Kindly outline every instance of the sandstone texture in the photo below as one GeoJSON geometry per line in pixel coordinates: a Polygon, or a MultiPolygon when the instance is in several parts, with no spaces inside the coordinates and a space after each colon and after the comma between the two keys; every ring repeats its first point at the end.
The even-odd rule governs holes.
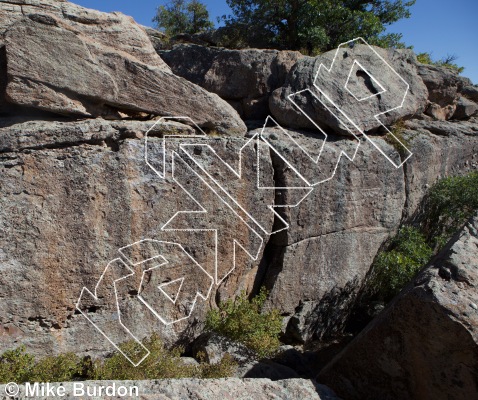
{"type": "MultiPolygon", "coordinates": [[[[404,106],[382,117],[388,126],[404,118],[402,139],[413,156],[400,168],[404,155],[380,130],[380,122],[369,117],[386,109],[388,93],[379,93],[381,84],[396,92],[403,91],[403,83],[391,72],[370,69],[370,74],[384,79],[376,81],[350,61],[354,56],[370,62],[376,54],[360,43],[338,52],[355,74],[336,102],[345,107],[348,97],[369,95],[370,112],[351,108],[349,114],[369,135],[355,139],[340,120],[332,118],[313,97],[296,99],[306,114],[297,109],[287,96],[312,87],[320,64],[332,61],[336,51],[313,58],[272,50],[233,50],[184,44],[157,54],[145,29],[121,13],[104,14],[60,1],[0,1],[0,352],[24,343],[30,352],[41,355],[72,351],[82,355],[100,356],[116,350],[88,320],[100,325],[118,343],[125,337],[118,320],[140,339],[156,331],[167,344],[189,344],[202,333],[206,311],[221,301],[237,296],[242,290],[254,295],[263,285],[271,292],[266,307],[279,309],[284,319],[283,340],[294,344],[340,336],[376,254],[401,225],[414,217],[429,187],[442,177],[463,174],[478,168],[478,122],[472,111],[475,86],[447,70],[418,64],[412,52],[374,49],[410,84],[404,106]],[[171,253],[172,275],[159,277],[142,267],[166,250],[171,253]],[[160,319],[137,296],[140,289],[153,296],[164,283],[160,319]],[[266,129],[247,129],[232,104],[245,119],[264,118],[270,111],[277,120],[268,119],[266,129]],[[424,114],[433,104],[462,114],[448,119],[424,114]],[[202,295],[176,298],[188,267],[188,290],[202,295]],[[185,261],[185,252],[192,255],[202,269],[185,261]],[[184,243],[183,250],[157,242],[184,243]],[[323,131],[317,130],[305,114],[317,122],[323,131]],[[158,119],[162,115],[188,118],[158,119]],[[215,229],[219,230],[216,257],[215,229]],[[115,285],[130,272],[132,276],[115,285]],[[99,282],[97,297],[92,295],[99,282]]],[[[341,88],[349,76],[340,68],[333,80],[319,74],[320,82],[331,90],[341,88]]],[[[248,365],[256,371],[277,366],[248,365]]]]}
{"type": "MultiPolygon", "coordinates": [[[[106,350],[111,347],[75,308],[82,287],[94,288],[108,262],[119,256],[118,249],[146,238],[197,243],[196,258],[209,266],[208,273],[214,276],[214,247],[212,237],[192,236],[184,232],[161,232],[161,228],[180,209],[194,209],[194,204],[186,193],[169,178],[162,180],[144,163],[144,140],[138,140],[154,123],[113,122],[96,120],[71,123],[52,123],[44,124],[29,122],[3,129],[1,135],[1,236],[2,294],[8,301],[1,301],[2,350],[22,341],[33,351],[44,353],[67,351],[93,352],[106,350]]],[[[129,302],[129,293],[140,282],[133,279],[130,287],[123,288],[122,294],[129,303],[123,317],[132,332],[140,338],[158,331],[167,342],[179,340],[182,332],[190,339],[198,328],[193,328],[204,316],[206,302],[201,301],[195,309],[198,320],[165,326],[139,301],[129,302]]],[[[225,237],[234,237],[246,247],[250,239],[247,227],[221,207],[213,192],[195,185],[193,188],[210,211],[211,226],[227,225],[224,221],[232,221],[222,232],[225,237]]],[[[251,290],[255,267],[247,255],[237,252],[237,270],[220,289],[228,297],[241,290],[251,290]]],[[[107,316],[114,312],[114,291],[109,288],[99,303],[87,305],[92,320],[110,320],[107,316]]],[[[243,147],[246,139],[215,140],[217,152],[243,147]]],[[[229,242],[224,242],[219,253],[219,261],[229,269],[233,263],[233,253],[229,242]]],[[[257,200],[240,192],[241,186],[236,194],[245,199],[247,208],[251,209],[257,200]]],[[[106,330],[115,332],[117,321],[113,319],[106,330]]],[[[272,178],[271,160],[264,160],[265,165],[269,164],[270,185],[272,178]]],[[[166,135],[170,129],[167,125],[157,130],[166,135]]],[[[150,143],[160,145],[161,139],[152,137],[150,143]]],[[[254,161],[251,154],[246,160],[252,165],[254,161]]],[[[271,216],[268,223],[271,229],[273,221],[271,216]]],[[[208,300],[214,302],[215,296],[211,295],[208,300]]],[[[268,202],[273,203],[273,191],[268,202]]],[[[194,278],[199,281],[203,273],[194,278]]],[[[254,176],[255,170],[248,171],[254,176]]]]}
{"type": "Polygon", "coordinates": [[[280,124],[295,128],[314,128],[314,123],[323,129],[330,128],[336,132],[349,135],[359,133],[346,118],[352,122],[362,131],[373,131],[380,127],[380,122],[389,125],[400,118],[409,118],[424,111],[427,103],[427,89],[422,79],[418,76],[416,59],[412,51],[400,50],[386,50],[362,44],[357,44],[352,48],[345,46],[314,58],[304,57],[294,66],[287,77],[285,85],[273,93],[270,100],[270,111],[280,124]],[[405,99],[408,84],[408,94],[405,99]]]}
{"type": "Polygon", "coordinates": [[[289,51],[249,49],[245,50],[233,50],[188,44],[174,46],[172,50],[160,52],[161,57],[170,67],[174,73],[196,84],[228,101],[240,114],[245,119],[254,120],[265,119],[269,113],[269,98],[272,92],[284,84],[287,74],[293,66],[302,56],[299,52],[289,51]]]}
{"type": "Polygon", "coordinates": [[[120,14],[107,14],[90,10],[65,2],[51,2],[43,5],[26,1],[15,4],[0,2],[1,13],[7,14],[0,24],[0,33],[3,37],[0,41],[4,43],[7,61],[7,81],[6,98],[10,103],[76,117],[104,117],[118,119],[143,113],[157,115],[187,115],[195,120],[202,127],[232,134],[245,134],[245,126],[233,109],[218,97],[175,75],[156,53],[144,29],[130,18],[120,14]]]}
{"type": "Polygon", "coordinates": [[[478,294],[476,288],[478,277],[478,214],[466,225],[402,293],[319,374],[318,380],[334,388],[340,396],[349,399],[416,399],[420,398],[451,399],[476,398],[478,387],[476,376],[478,365],[478,338],[476,328],[478,324],[478,294]]]}
{"type": "MultiPolygon", "coordinates": [[[[311,380],[293,379],[273,382],[267,379],[245,379],[229,378],[225,379],[199,380],[195,379],[144,381],[94,381],[82,382],[86,392],[86,386],[98,389],[101,385],[105,388],[114,384],[118,387],[124,387],[128,389],[135,385],[138,389],[139,396],[131,397],[145,400],[185,400],[189,399],[208,400],[246,400],[250,399],[265,400],[281,399],[286,400],[304,399],[317,400],[340,400],[330,389],[311,380]]],[[[65,388],[65,394],[64,399],[72,400],[79,397],[74,395],[74,382],[61,383],[65,388]]],[[[20,394],[14,398],[21,400],[32,397],[25,396],[25,388],[22,384],[20,388],[20,394]]],[[[0,385],[0,399],[6,400],[11,398],[4,395],[5,385],[0,385]]],[[[98,399],[105,397],[97,396],[89,398],[98,399]]],[[[50,397],[35,397],[40,400],[50,397]]],[[[118,396],[113,398],[122,398],[118,396]]]]}
{"type": "Polygon", "coordinates": [[[427,87],[429,93],[428,102],[426,113],[431,116],[439,120],[447,120],[453,117],[455,112],[460,92],[471,83],[468,79],[460,77],[457,73],[444,67],[422,64],[418,66],[418,73],[427,87]]]}

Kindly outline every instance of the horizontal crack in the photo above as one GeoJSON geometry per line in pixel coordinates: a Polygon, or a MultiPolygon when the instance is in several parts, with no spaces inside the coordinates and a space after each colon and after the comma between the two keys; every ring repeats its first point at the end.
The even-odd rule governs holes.
{"type": "Polygon", "coordinates": [[[383,232],[385,233],[390,232],[385,228],[381,227],[367,227],[363,225],[362,226],[358,226],[350,228],[334,231],[329,232],[322,234],[308,237],[289,244],[282,246],[285,248],[302,243],[303,242],[321,238],[330,235],[342,233],[347,232],[367,232],[376,233],[383,232]],[[367,229],[361,229],[365,227],[367,229]]]}

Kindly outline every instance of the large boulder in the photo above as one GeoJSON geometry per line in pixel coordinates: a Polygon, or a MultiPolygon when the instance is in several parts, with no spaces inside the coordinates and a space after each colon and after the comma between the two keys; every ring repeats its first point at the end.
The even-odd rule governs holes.
{"type": "Polygon", "coordinates": [[[299,52],[289,51],[247,49],[243,50],[232,50],[188,44],[176,45],[172,50],[160,52],[161,56],[170,67],[175,74],[181,76],[228,101],[240,112],[244,119],[264,119],[269,113],[269,97],[272,91],[283,85],[287,74],[292,67],[302,56],[299,52]]]}
{"type": "MultiPolygon", "coordinates": [[[[6,90],[6,97],[9,103],[77,117],[104,117],[116,119],[140,115],[186,115],[193,118],[198,125],[205,128],[233,135],[243,135],[246,129],[237,112],[228,104],[215,95],[175,75],[156,53],[144,29],[130,18],[120,14],[107,14],[85,9],[68,3],[51,2],[54,8],[31,5],[26,1],[9,13],[10,18],[0,26],[0,32],[6,47],[8,84],[6,90]]],[[[1,3],[0,8],[9,8],[1,3]]]]}
{"type": "Polygon", "coordinates": [[[478,295],[476,288],[478,281],[478,214],[450,241],[445,248],[391,304],[319,374],[318,380],[334,388],[340,396],[349,399],[410,399],[423,398],[446,399],[475,399],[478,391],[476,372],[478,368],[478,295]]]}
{"type": "MultiPolygon", "coordinates": [[[[270,147],[227,135],[244,132],[244,125],[224,101],[174,74],[155,52],[143,29],[121,14],[102,14],[59,1],[18,1],[0,4],[2,29],[0,37],[7,43],[0,64],[8,74],[7,99],[12,107],[0,122],[0,267],[2,278],[0,289],[0,352],[24,343],[36,355],[70,351],[95,356],[115,350],[75,307],[82,288],[94,289],[110,260],[127,257],[117,250],[143,239],[164,238],[188,244],[187,250],[208,267],[188,275],[190,284],[214,283],[206,301],[172,302],[181,291],[180,280],[158,282],[146,280],[156,295],[159,284],[173,283],[161,298],[177,307],[163,324],[144,304],[136,303],[140,273],[120,290],[120,300],[129,306],[121,319],[138,339],[157,331],[167,344],[189,342],[200,334],[207,310],[245,290],[250,295],[264,285],[271,291],[267,307],[279,309],[284,317],[284,340],[303,342],[340,333],[373,260],[381,246],[417,208],[428,187],[442,177],[476,169],[478,147],[476,118],[465,121],[435,121],[428,117],[406,121],[403,137],[414,154],[403,169],[391,165],[383,155],[403,156],[384,138],[368,135],[373,142],[333,135],[338,128],[328,130],[326,147],[320,132],[284,130],[275,125],[262,133],[270,147]],[[172,162],[164,166],[162,138],[168,135],[191,136],[200,132],[192,123],[150,121],[144,112],[155,114],[162,106],[173,112],[190,117],[203,127],[226,133],[194,139],[187,164],[179,162],[182,184],[171,179],[172,162]],[[170,318],[188,309],[195,303],[194,315],[173,325],[170,318]],[[162,230],[166,223],[178,215],[176,231],[162,230]],[[220,229],[217,260],[213,230],[220,229]],[[98,114],[109,118],[138,117],[142,120],[104,120],[98,114]],[[275,216],[268,206],[297,205],[291,208],[281,207],[275,216]],[[209,213],[199,214],[197,199],[209,213]],[[184,173],[192,169],[206,180],[184,173]],[[302,192],[311,194],[298,205],[302,192]],[[144,138],[149,130],[146,155],[144,138]],[[168,174],[158,177],[162,166],[168,174]],[[311,160],[321,154],[318,165],[311,160]],[[234,237],[245,251],[233,244],[234,237]],[[289,227],[276,235],[269,233],[289,227]]],[[[233,75],[237,66],[248,79],[246,86],[253,92],[253,101],[267,99],[271,90],[285,79],[297,53],[251,50],[242,52],[192,47],[188,51],[198,51],[198,63],[180,73],[232,98],[242,89],[240,76],[233,75]]],[[[427,91],[415,70],[415,62],[410,52],[382,52],[410,78],[410,98],[404,107],[406,113],[419,112],[427,91]]],[[[100,296],[80,308],[91,321],[106,321],[109,330],[119,326],[111,273],[100,296]]],[[[310,79],[319,59],[303,58],[288,76],[288,82],[310,79]],[[301,78],[301,64],[310,66],[301,78]]],[[[154,248],[130,247],[129,267],[156,257],[154,248]]],[[[186,139],[166,140],[179,153],[186,139]]],[[[355,94],[368,88],[354,82],[351,87],[355,94]]],[[[180,47],[176,53],[178,69],[182,55],[180,47]]],[[[361,72],[356,76],[371,84],[361,72]]],[[[356,56],[361,48],[358,44],[353,51],[356,56]]]]}
{"type": "Polygon", "coordinates": [[[478,102],[478,85],[467,85],[469,86],[465,86],[460,92],[470,100],[475,101],[473,102],[478,102]]]}
{"type": "MultiPolygon", "coordinates": [[[[1,351],[23,342],[33,353],[41,354],[73,350],[80,354],[101,355],[114,349],[74,307],[83,286],[93,290],[109,261],[119,257],[118,249],[143,238],[167,238],[192,245],[197,257],[210,258],[214,245],[200,237],[192,242],[187,232],[162,232],[161,227],[179,211],[195,209],[194,203],[170,178],[161,179],[145,164],[143,136],[153,125],[152,121],[106,121],[101,119],[72,122],[57,120],[7,120],[0,130],[0,222],[0,266],[3,278],[0,293],[0,324],[3,333],[1,351]]],[[[378,250],[398,228],[403,218],[413,214],[430,185],[443,176],[460,174],[476,167],[476,122],[411,121],[405,137],[409,137],[415,155],[408,161],[406,169],[396,169],[368,142],[362,143],[353,163],[343,157],[333,175],[340,151],[352,152],[357,142],[343,137],[330,137],[320,165],[316,166],[275,127],[266,132],[280,154],[313,183],[332,178],[314,187],[313,191],[298,207],[282,210],[280,215],[290,228],[266,239],[255,261],[241,251],[236,254],[236,269],[214,288],[207,302],[199,301],[192,318],[166,327],[139,304],[132,307],[129,317],[138,338],[158,332],[166,343],[194,339],[201,331],[206,311],[218,301],[233,297],[243,290],[250,294],[264,284],[271,290],[267,307],[279,309],[284,316],[285,339],[294,342],[327,337],[341,332],[365,277],[378,250]]],[[[242,180],[228,173],[228,168],[215,169],[214,179],[221,179],[223,187],[230,189],[243,208],[256,217],[269,232],[273,229],[273,216],[261,204],[277,204],[291,193],[256,190],[255,155],[243,155],[245,174],[242,180]]],[[[254,242],[242,223],[227,213],[212,191],[200,195],[203,203],[212,213],[209,227],[225,229],[220,237],[237,237],[245,244],[254,242]]],[[[265,186],[303,186],[276,152],[261,152],[261,180],[265,186]]],[[[232,166],[237,160],[238,151],[248,139],[216,137],[207,141],[232,166]]],[[[171,122],[158,124],[149,132],[150,142],[161,147],[161,136],[169,134],[192,135],[192,127],[171,122]]],[[[312,154],[316,154],[324,141],[310,133],[289,131],[295,141],[312,154]]],[[[233,250],[225,247],[220,255],[225,273],[232,265],[233,250]]],[[[102,319],[109,308],[92,304],[88,316],[102,319]]],[[[195,147],[193,154],[204,153],[204,162],[213,160],[210,153],[195,147]]],[[[385,149],[392,149],[382,138],[376,141],[385,149]]],[[[214,267],[208,270],[214,276],[214,267]]]]}
{"type": "Polygon", "coordinates": [[[354,47],[342,46],[338,49],[323,54],[315,58],[307,57],[300,59],[290,72],[283,87],[274,91],[270,101],[270,109],[276,120],[284,126],[295,128],[314,128],[313,121],[323,129],[331,128],[335,133],[349,135],[351,128],[346,126],[352,122],[362,131],[373,131],[381,126],[380,121],[387,126],[402,118],[409,118],[424,111],[428,95],[427,90],[417,73],[417,62],[413,52],[406,50],[387,50],[356,43],[354,47]],[[379,118],[380,122],[375,116],[383,113],[379,118]],[[387,110],[394,110],[384,114],[387,110]],[[345,116],[351,121],[346,121],[345,116]]]}
{"type": "Polygon", "coordinates": [[[460,97],[457,102],[456,106],[456,110],[452,117],[455,119],[468,119],[476,114],[478,110],[478,104],[464,97],[460,97]]]}

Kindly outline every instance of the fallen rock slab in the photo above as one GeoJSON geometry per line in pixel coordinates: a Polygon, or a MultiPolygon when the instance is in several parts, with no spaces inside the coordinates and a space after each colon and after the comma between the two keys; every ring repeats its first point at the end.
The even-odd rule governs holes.
{"type": "Polygon", "coordinates": [[[393,302],[384,312],[380,315],[327,366],[319,374],[318,381],[328,385],[336,390],[339,395],[349,399],[437,399],[473,399],[478,392],[476,373],[478,369],[478,277],[478,213],[450,242],[445,248],[393,302]]]}
{"type": "Polygon", "coordinates": [[[231,135],[244,135],[246,127],[235,110],[226,102],[196,85],[175,75],[156,53],[144,29],[127,16],[101,13],[64,3],[59,12],[52,11],[47,7],[23,5],[9,18],[9,24],[0,28],[0,35],[4,31],[2,40],[5,44],[7,63],[6,101],[14,104],[77,117],[103,117],[114,119],[152,115],[164,115],[188,116],[194,119],[199,126],[231,135]]]}

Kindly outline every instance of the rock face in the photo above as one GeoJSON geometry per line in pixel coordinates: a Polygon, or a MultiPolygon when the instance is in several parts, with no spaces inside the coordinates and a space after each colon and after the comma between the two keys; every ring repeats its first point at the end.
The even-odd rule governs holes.
{"type": "Polygon", "coordinates": [[[188,115],[202,127],[232,134],[244,134],[246,129],[236,112],[226,103],[216,96],[173,74],[167,66],[156,53],[145,31],[130,18],[120,14],[106,14],[86,9],[67,3],[51,2],[51,7],[26,3],[15,5],[0,3],[1,12],[8,13],[0,28],[6,50],[8,82],[6,92],[7,99],[10,103],[78,117],[104,117],[118,119],[143,113],[158,115],[188,115]]]}
{"type": "Polygon", "coordinates": [[[439,120],[448,120],[454,115],[456,108],[456,104],[458,100],[458,94],[469,81],[458,76],[456,72],[444,67],[420,64],[418,67],[418,73],[427,87],[429,93],[428,102],[426,113],[431,116],[439,120]]]}
{"type": "Polygon", "coordinates": [[[379,118],[386,125],[390,125],[395,121],[402,118],[409,118],[424,111],[427,98],[427,89],[418,75],[416,58],[412,52],[403,50],[396,51],[370,47],[363,44],[356,44],[352,49],[347,46],[323,54],[315,58],[305,57],[298,61],[287,77],[285,85],[273,93],[270,102],[270,108],[273,116],[283,125],[295,128],[314,128],[313,121],[323,129],[328,127],[339,133],[351,135],[344,125],[344,114],[363,131],[371,131],[380,127],[380,123],[374,116],[393,108],[394,110],[379,118]],[[407,90],[406,82],[410,85],[408,94],[404,102],[402,101],[407,90]],[[334,114],[340,117],[342,121],[334,117],[334,114]],[[356,58],[361,61],[357,65],[356,58]],[[393,64],[394,70],[388,66],[393,64]],[[298,106],[305,112],[299,111],[298,106]]]}
{"type": "Polygon", "coordinates": [[[452,399],[475,398],[478,391],[476,372],[478,368],[478,294],[476,288],[478,281],[478,214],[466,224],[460,233],[456,235],[440,254],[419,275],[411,285],[402,292],[382,314],[378,317],[331,362],[319,375],[319,381],[329,385],[346,399],[402,399],[421,398],[452,399]]]}
{"type": "MultiPolygon", "coordinates": [[[[402,169],[396,169],[368,142],[362,143],[353,163],[342,156],[332,179],[316,186],[313,192],[296,208],[287,209],[282,215],[290,225],[290,229],[272,237],[266,254],[267,266],[263,271],[262,281],[270,291],[270,307],[279,307],[285,318],[287,337],[293,341],[303,341],[331,336],[340,331],[348,315],[348,311],[375,256],[386,238],[405,220],[414,214],[429,187],[441,177],[460,174],[468,170],[477,170],[478,164],[477,153],[478,149],[476,123],[410,121],[410,128],[403,136],[410,138],[410,147],[414,155],[402,169]],[[433,130],[438,125],[443,131],[433,130]]],[[[286,141],[283,146],[289,150],[283,153],[294,159],[296,168],[317,177],[328,178],[335,165],[339,149],[349,152],[355,141],[335,138],[324,150],[320,167],[311,163],[310,159],[286,141]]],[[[296,133],[293,139],[312,154],[316,154],[320,140],[296,133]]],[[[276,178],[283,177],[285,187],[289,184],[287,173],[281,169],[279,160],[275,160],[276,178]]],[[[280,131],[272,129],[277,135],[277,149],[282,149],[280,131]]],[[[384,148],[388,146],[382,139],[375,138],[384,148]]]]}
{"type": "MultiPolygon", "coordinates": [[[[129,397],[129,388],[138,387],[138,396],[133,393],[130,397],[145,400],[207,399],[214,400],[228,399],[241,400],[251,399],[264,400],[282,399],[287,400],[303,399],[318,400],[340,400],[331,390],[310,380],[298,379],[291,379],[273,382],[267,379],[245,379],[230,378],[226,379],[212,379],[208,380],[190,379],[150,381],[99,381],[77,382],[76,386],[81,385],[86,392],[86,387],[95,388],[103,387],[103,394],[108,386],[112,388],[114,383],[117,392],[122,398],[120,387],[125,387],[129,397]]],[[[65,388],[65,394],[64,399],[72,400],[78,397],[74,395],[74,383],[62,383],[65,388]]],[[[14,398],[21,400],[29,398],[25,393],[25,388],[23,384],[20,388],[20,394],[14,398]]],[[[1,394],[0,399],[7,400],[11,397],[4,396],[5,390],[5,385],[0,385],[1,394]]],[[[43,399],[47,397],[35,397],[43,399]]]]}
{"type": "MultiPolygon", "coordinates": [[[[187,232],[161,232],[161,227],[180,210],[195,208],[189,197],[172,179],[162,180],[144,162],[144,140],[138,140],[155,122],[132,122],[95,120],[75,122],[27,122],[0,129],[1,195],[0,263],[2,274],[1,294],[9,301],[0,303],[2,341],[1,350],[23,343],[33,352],[44,353],[74,351],[99,354],[111,348],[105,340],[75,308],[82,287],[94,289],[108,262],[119,256],[118,249],[142,239],[150,238],[190,243],[192,239],[187,232]]],[[[138,338],[158,331],[167,343],[198,334],[194,319],[167,326],[163,324],[139,301],[133,301],[124,312],[123,321],[138,338]]],[[[240,219],[234,219],[224,210],[221,215],[230,223],[220,222],[221,207],[213,192],[197,186],[195,192],[210,210],[217,210],[216,214],[209,214],[217,227],[227,226],[221,231],[225,237],[235,237],[246,249],[250,240],[247,227],[241,234],[240,219]]],[[[256,266],[246,254],[236,252],[237,269],[220,288],[226,298],[242,289],[250,291],[256,266]]],[[[114,311],[114,291],[108,288],[99,303],[87,304],[90,320],[109,320],[107,314],[114,311]]],[[[193,242],[202,243],[195,251],[198,259],[209,265],[208,273],[214,277],[214,264],[208,264],[209,257],[213,257],[214,241],[209,237],[194,237],[193,242]]],[[[218,152],[241,148],[247,139],[231,139],[230,143],[224,138],[216,141],[218,152]]],[[[233,252],[225,243],[218,259],[228,268],[232,267],[233,252]]],[[[194,311],[198,319],[203,321],[208,302],[199,301],[194,311]]],[[[160,125],[149,134],[162,135],[172,131],[170,125],[160,125]]],[[[139,281],[132,279],[130,287],[122,290],[126,302],[139,281]]],[[[255,201],[238,190],[237,195],[245,199],[244,206],[251,210],[255,201]]],[[[264,159],[265,170],[272,185],[272,169],[270,160],[264,159]]],[[[117,321],[113,319],[106,329],[114,334],[117,321]]],[[[273,221],[271,216],[268,223],[266,218],[261,222],[271,230],[273,221]]],[[[274,192],[263,197],[272,204],[274,192]]],[[[216,288],[207,300],[214,304],[216,288]]],[[[251,154],[244,161],[254,165],[254,159],[251,154]]],[[[161,139],[151,137],[151,143],[161,143],[161,139]]],[[[181,125],[172,125],[177,135],[181,125]]],[[[190,128],[183,124],[182,129],[185,134],[190,128]]]]}
{"type": "Polygon", "coordinates": [[[210,92],[215,93],[232,104],[244,119],[254,120],[266,118],[269,113],[269,97],[272,91],[283,85],[287,74],[294,64],[302,57],[299,52],[287,51],[249,49],[245,50],[231,50],[187,44],[175,46],[173,50],[159,52],[161,56],[170,67],[174,73],[202,87],[210,92]]]}
{"type": "Polygon", "coordinates": [[[458,100],[455,113],[453,114],[453,118],[456,119],[467,119],[473,116],[477,113],[478,109],[478,104],[466,98],[462,97],[461,96],[458,100]]]}
{"type": "MultiPolygon", "coordinates": [[[[340,334],[373,259],[385,241],[415,213],[429,186],[444,177],[478,169],[477,119],[439,121],[422,114],[432,90],[447,92],[446,83],[435,90],[430,77],[427,89],[414,57],[407,51],[380,52],[402,74],[410,85],[410,96],[403,108],[386,116],[389,125],[405,117],[403,137],[414,156],[401,168],[395,168],[383,155],[402,156],[385,138],[374,134],[360,140],[338,135],[344,128],[321,114],[319,103],[301,104],[316,115],[327,134],[327,142],[319,131],[283,129],[271,120],[265,131],[253,130],[243,137],[231,137],[245,132],[245,126],[228,104],[206,88],[237,104],[248,119],[265,115],[269,101],[276,116],[288,126],[311,126],[286,97],[295,90],[309,89],[321,60],[331,61],[332,52],[313,60],[295,53],[259,50],[234,51],[183,45],[163,54],[173,71],[158,57],[143,28],[121,14],[103,14],[59,1],[41,2],[15,0],[0,3],[0,87],[2,94],[0,129],[0,244],[0,352],[24,343],[32,353],[47,354],[70,351],[97,356],[115,350],[75,307],[83,287],[93,291],[100,281],[98,297],[84,292],[80,309],[92,322],[106,321],[104,327],[120,342],[119,319],[139,339],[156,331],[167,344],[190,342],[201,333],[206,310],[242,291],[255,294],[263,284],[271,291],[267,307],[279,309],[284,317],[284,340],[298,343],[340,334]],[[185,269],[184,252],[190,252],[200,262],[187,283],[203,296],[175,299],[184,282],[171,276],[161,277],[137,267],[159,257],[154,241],[188,243],[183,253],[176,247],[175,266],[185,269]],[[163,292],[161,307],[169,309],[160,319],[137,298],[146,285],[152,293],[163,292]],[[158,123],[148,115],[162,113],[191,118],[158,123]],[[206,138],[192,121],[213,135],[206,138]],[[217,256],[213,232],[219,228],[217,256]],[[188,159],[180,161],[172,150],[188,159]],[[181,136],[163,142],[164,136],[181,136]],[[171,157],[164,163],[165,148],[171,157]],[[173,165],[180,178],[173,179],[173,165]],[[277,206],[275,215],[268,206],[277,206]],[[116,302],[124,306],[120,314],[116,302]],[[194,314],[186,318],[194,304],[194,314]]],[[[350,93],[358,96],[380,84],[354,68],[356,80],[350,82],[350,93]]],[[[451,102],[467,84],[460,80],[448,95],[451,102]]],[[[384,111],[377,92],[371,99],[374,111],[384,111]]],[[[365,47],[358,45],[339,54],[358,55],[365,47]]],[[[340,71],[334,87],[346,76],[340,71]]],[[[366,129],[373,130],[379,125],[376,121],[366,129]]]]}

